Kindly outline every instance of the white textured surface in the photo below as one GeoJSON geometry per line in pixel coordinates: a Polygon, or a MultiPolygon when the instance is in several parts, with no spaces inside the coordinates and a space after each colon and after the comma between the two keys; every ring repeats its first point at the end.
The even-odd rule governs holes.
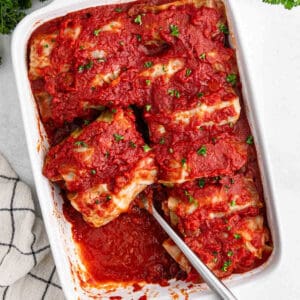
{"type": "MultiPolygon", "coordinates": [[[[299,282],[297,276],[300,265],[300,236],[298,232],[300,225],[300,195],[298,186],[300,181],[300,119],[297,114],[300,108],[300,7],[291,11],[285,10],[281,7],[262,4],[260,0],[231,0],[231,2],[243,41],[246,58],[256,96],[260,100],[257,106],[260,116],[263,120],[263,132],[271,162],[271,171],[275,189],[282,242],[282,256],[279,264],[274,272],[253,286],[253,282],[234,287],[234,292],[242,299],[300,299],[299,282]]],[[[9,45],[10,41],[8,37],[0,38],[0,52],[4,59],[3,64],[0,68],[0,149],[9,160],[17,172],[23,180],[33,186],[33,181],[26,147],[22,122],[10,60],[9,45]]]]}

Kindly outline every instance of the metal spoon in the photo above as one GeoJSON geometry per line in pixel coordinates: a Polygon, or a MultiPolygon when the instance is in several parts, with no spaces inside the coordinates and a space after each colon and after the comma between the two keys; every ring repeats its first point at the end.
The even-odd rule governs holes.
{"type": "Polygon", "coordinates": [[[161,216],[157,211],[153,205],[147,199],[143,199],[144,206],[153,216],[169,236],[180,249],[185,256],[207,284],[221,299],[228,300],[238,300],[233,294],[224,284],[219,278],[214,275],[214,274],[200,259],[186,244],[171,227],[161,216]]]}

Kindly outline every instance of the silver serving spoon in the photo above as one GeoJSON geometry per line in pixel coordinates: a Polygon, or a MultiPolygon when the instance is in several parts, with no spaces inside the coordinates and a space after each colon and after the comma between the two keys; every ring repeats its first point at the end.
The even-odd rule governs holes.
{"type": "Polygon", "coordinates": [[[153,216],[169,236],[182,252],[185,256],[207,284],[221,299],[228,300],[238,300],[233,294],[224,284],[219,278],[214,275],[214,274],[200,259],[186,244],[178,235],[172,228],[162,217],[157,211],[153,205],[147,199],[143,199],[144,206],[153,216]]]}

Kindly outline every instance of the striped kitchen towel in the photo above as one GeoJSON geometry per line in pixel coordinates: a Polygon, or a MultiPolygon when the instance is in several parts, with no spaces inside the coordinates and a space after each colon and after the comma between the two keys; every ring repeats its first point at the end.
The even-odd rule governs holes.
{"type": "Polygon", "coordinates": [[[35,216],[34,204],[29,187],[21,181],[1,154],[0,155],[0,295],[1,299],[12,300],[26,299],[30,300],[41,299],[64,299],[63,293],[61,289],[52,257],[46,233],[41,220],[35,216]]]}

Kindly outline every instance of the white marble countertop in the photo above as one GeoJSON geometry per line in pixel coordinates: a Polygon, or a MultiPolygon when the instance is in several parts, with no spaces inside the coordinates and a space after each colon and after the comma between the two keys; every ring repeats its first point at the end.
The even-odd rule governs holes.
{"type": "MultiPolygon", "coordinates": [[[[240,6],[240,12],[236,19],[243,38],[243,42],[247,47],[245,51],[249,65],[249,71],[256,93],[256,97],[261,100],[256,106],[263,120],[263,132],[271,163],[271,173],[274,184],[276,199],[278,206],[279,225],[282,240],[280,261],[275,271],[267,277],[263,284],[255,284],[256,295],[260,295],[258,299],[300,299],[300,287],[298,276],[300,265],[300,187],[300,118],[297,113],[300,109],[300,7],[289,11],[280,6],[271,6],[263,4],[261,0],[254,0],[240,1],[236,0],[234,6],[240,6]]],[[[21,116],[10,58],[10,36],[0,36],[0,54],[3,58],[3,63],[0,67],[0,150],[8,159],[23,181],[29,184],[34,192],[34,186],[26,144],[21,116]]],[[[249,283],[243,285],[236,290],[241,299],[250,299],[249,290],[255,288],[249,279],[249,283]]]]}

